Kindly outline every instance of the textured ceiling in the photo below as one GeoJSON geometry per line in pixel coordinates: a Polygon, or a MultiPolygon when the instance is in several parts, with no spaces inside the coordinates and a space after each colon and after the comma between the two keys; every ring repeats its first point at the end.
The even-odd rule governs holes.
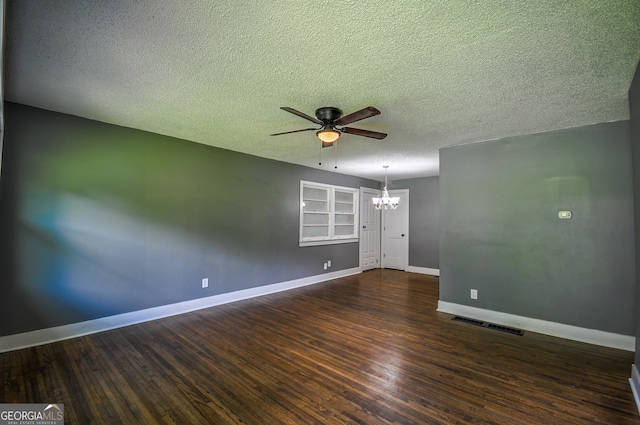
{"type": "Polygon", "coordinates": [[[320,106],[335,106],[347,113],[372,105],[382,114],[350,126],[389,133],[384,141],[344,134],[339,141],[338,172],[381,180],[384,165],[389,165],[389,179],[438,175],[438,148],[443,147],[629,118],[627,93],[640,53],[640,0],[433,1],[269,0],[258,2],[186,0],[160,1],[8,0],[6,15],[5,96],[7,100],[273,159],[334,171],[334,150],[323,149],[323,166],[318,166],[319,142],[312,131],[270,138],[271,133],[314,127],[310,122],[278,109],[286,105],[311,115],[320,106]]]}

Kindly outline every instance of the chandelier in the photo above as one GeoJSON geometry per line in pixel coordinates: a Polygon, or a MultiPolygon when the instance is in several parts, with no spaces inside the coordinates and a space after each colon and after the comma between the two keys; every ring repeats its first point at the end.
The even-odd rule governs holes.
{"type": "Polygon", "coordinates": [[[382,198],[373,197],[372,200],[376,210],[385,209],[397,209],[399,203],[400,197],[390,197],[387,188],[388,184],[387,179],[387,170],[388,166],[382,166],[385,170],[385,183],[382,194],[382,198]]]}

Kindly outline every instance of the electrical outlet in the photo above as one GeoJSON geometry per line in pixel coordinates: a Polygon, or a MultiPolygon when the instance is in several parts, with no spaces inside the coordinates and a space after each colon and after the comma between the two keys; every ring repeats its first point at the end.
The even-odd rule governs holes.
{"type": "Polygon", "coordinates": [[[202,288],[207,288],[209,284],[208,279],[209,278],[203,278],[202,281],[202,288]]]}
{"type": "Polygon", "coordinates": [[[331,265],[331,260],[328,260],[327,263],[327,264],[330,269],[331,265]]]}
{"type": "Polygon", "coordinates": [[[327,270],[328,266],[327,263],[324,263],[324,270],[327,270]]]}
{"type": "Polygon", "coordinates": [[[477,299],[478,297],[478,290],[476,289],[470,289],[470,298],[473,299],[477,299]]]}

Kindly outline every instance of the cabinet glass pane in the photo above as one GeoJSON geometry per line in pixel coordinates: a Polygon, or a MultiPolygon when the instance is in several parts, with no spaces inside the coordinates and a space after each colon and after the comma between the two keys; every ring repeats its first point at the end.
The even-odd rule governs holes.
{"type": "Polygon", "coordinates": [[[354,233],[354,226],[352,225],[338,225],[336,226],[335,227],[335,232],[336,236],[344,236],[353,235],[354,233]]]}
{"type": "Polygon", "coordinates": [[[303,200],[304,204],[303,211],[306,212],[328,212],[329,210],[329,203],[327,202],[317,201],[303,200]]]}
{"type": "Polygon", "coordinates": [[[312,224],[317,225],[317,224],[328,225],[329,223],[329,215],[327,214],[311,214],[305,213],[303,218],[304,222],[304,225],[308,225],[312,224]]]}
{"type": "Polygon", "coordinates": [[[354,223],[354,215],[352,214],[336,214],[335,217],[335,223],[338,225],[350,224],[353,225],[354,223]]]}
{"type": "Polygon", "coordinates": [[[303,236],[304,238],[313,237],[328,237],[328,235],[329,227],[327,226],[304,226],[303,229],[303,236]]]}
{"type": "Polygon", "coordinates": [[[347,192],[336,190],[335,193],[335,201],[340,202],[353,203],[354,197],[354,193],[352,192],[347,192]]]}
{"type": "Polygon", "coordinates": [[[335,212],[338,213],[353,213],[354,206],[350,202],[349,204],[341,203],[337,203],[336,201],[335,208],[335,212]]]}
{"type": "Polygon", "coordinates": [[[308,187],[303,187],[303,198],[311,200],[327,200],[329,191],[327,189],[308,187]]]}

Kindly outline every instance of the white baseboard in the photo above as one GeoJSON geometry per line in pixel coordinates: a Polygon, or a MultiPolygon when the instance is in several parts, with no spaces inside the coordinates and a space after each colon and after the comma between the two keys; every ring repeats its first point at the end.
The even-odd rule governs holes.
{"type": "Polygon", "coordinates": [[[438,311],[520,329],[592,344],[630,351],[635,351],[635,337],[607,332],[599,330],[585,328],[521,316],[452,303],[442,301],[438,301],[438,311]]]}
{"type": "Polygon", "coordinates": [[[132,312],[66,325],[17,334],[0,337],[0,353],[45,344],[135,324],[189,312],[219,305],[287,290],[318,283],[329,280],[356,274],[361,272],[359,268],[352,268],[319,275],[283,282],[222,294],[132,312]]]}
{"type": "Polygon", "coordinates": [[[629,380],[635,402],[640,414],[640,374],[635,364],[632,364],[632,375],[629,380]]]}
{"type": "Polygon", "coordinates": [[[421,267],[412,266],[408,266],[407,270],[405,271],[410,272],[417,273],[435,276],[439,276],[440,274],[440,270],[438,269],[427,268],[421,267]]]}

